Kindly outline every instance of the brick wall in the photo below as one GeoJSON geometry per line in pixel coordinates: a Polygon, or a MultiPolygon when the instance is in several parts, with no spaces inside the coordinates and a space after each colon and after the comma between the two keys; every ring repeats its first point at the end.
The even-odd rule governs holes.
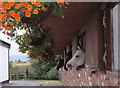
{"type": "Polygon", "coordinates": [[[67,71],[67,72],[63,70],[63,74],[62,72],[63,78],[63,82],[62,82],[64,86],[118,86],[118,78],[117,74],[116,76],[103,73],[100,71],[95,72],[97,73],[91,73],[92,69],[82,68],[84,69],[76,70],[71,70],[67,71]]]}

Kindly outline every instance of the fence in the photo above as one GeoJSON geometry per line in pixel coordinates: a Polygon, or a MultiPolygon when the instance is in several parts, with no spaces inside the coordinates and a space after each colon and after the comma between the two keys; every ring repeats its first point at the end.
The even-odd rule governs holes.
{"type": "Polygon", "coordinates": [[[30,79],[31,78],[30,75],[27,75],[27,76],[23,74],[11,74],[10,76],[10,80],[17,80],[26,79],[30,79]]]}

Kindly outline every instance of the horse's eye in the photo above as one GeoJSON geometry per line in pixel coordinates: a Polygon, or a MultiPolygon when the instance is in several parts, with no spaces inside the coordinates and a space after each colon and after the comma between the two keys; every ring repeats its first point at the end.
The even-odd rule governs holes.
{"type": "Polygon", "coordinates": [[[77,58],[80,56],[78,55],[74,56],[77,58]]]}

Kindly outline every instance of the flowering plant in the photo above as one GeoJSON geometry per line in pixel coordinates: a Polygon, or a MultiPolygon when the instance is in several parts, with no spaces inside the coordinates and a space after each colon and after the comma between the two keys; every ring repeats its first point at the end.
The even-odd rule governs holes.
{"type": "MultiPolygon", "coordinates": [[[[31,18],[29,17],[33,18],[36,14],[37,15],[41,13],[43,13],[47,11],[51,3],[49,2],[37,2],[34,0],[34,2],[11,2],[13,1],[7,2],[0,2],[0,24],[1,30],[4,29],[8,31],[11,31],[16,22],[20,22],[23,18],[31,18]]],[[[52,2],[52,5],[55,5],[55,3],[53,4],[52,2]]],[[[60,2],[57,3],[60,4],[60,2]]]]}
{"type": "MultiPolygon", "coordinates": [[[[54,61],[54,57],[52,49],[54,45],[53,42],[50,37],[46,37],[44,41],[43,42],[39,44],[38,42],[37,46],[35,42],[35,45],[31,43],[35,40],[33,40],[31,39],[30,30],[29,28],[26,33],[22,35],[17,35],[16,38],[16,43],[19,44],[20,48],[19,46],[19,52],[26,53],[27,51],[27,56],[28,54],[29,58],[35,59],[39,59],[44,62],[53,62],[54,61]]],[[[49,36],[49,33],[48,35],[46,31],[45,35],[49,36]]],[[[37,33],[33,33],[31,34],[35,34],[37,33]]],[[[43,29],[46,30],[48,29],[43,29]]]]}
{"type": "Polygon", "coordinates": [[[43,21],[47,18],[49,14],[52,14],[59,17],[63,16],[63,13],[61,11],[61,6],[63,6],[63,2],[35,2],[37,1],[31,2],[14,2],[10,1],[12,2],[0,2],[0,31],[1,31],[9,36],[10,36],[15,39],[16,43],[19,44],[19,51],[23,53],[27,53],[28,54],[30,58],[37,58],[41,59],[41,61],[45,62],[49,62],[54,61],[52,49],[53,47],[53,43],[52,39],[49,35],[48,32],[47,27],[44,28],[40,25],[38,25],[41,21],[43,21]],[[17,32],[19,30],[23,30],[26,32],[22,35],[18,35],[17,32]],[[37,26],[37,29],[36,27],[37,26]]]}

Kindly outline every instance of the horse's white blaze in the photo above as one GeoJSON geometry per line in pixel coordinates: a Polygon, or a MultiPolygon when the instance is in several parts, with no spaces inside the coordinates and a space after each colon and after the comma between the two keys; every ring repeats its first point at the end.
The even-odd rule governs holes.
{"type": "Polygon", "coordinates": [[[68,60],[67,66],[70,65],[71,65],[73,69],[75,69],[79,66],[83,65],[85,62],[85,53],[79,48],[75,54],[69,62],[68,60]]]}

